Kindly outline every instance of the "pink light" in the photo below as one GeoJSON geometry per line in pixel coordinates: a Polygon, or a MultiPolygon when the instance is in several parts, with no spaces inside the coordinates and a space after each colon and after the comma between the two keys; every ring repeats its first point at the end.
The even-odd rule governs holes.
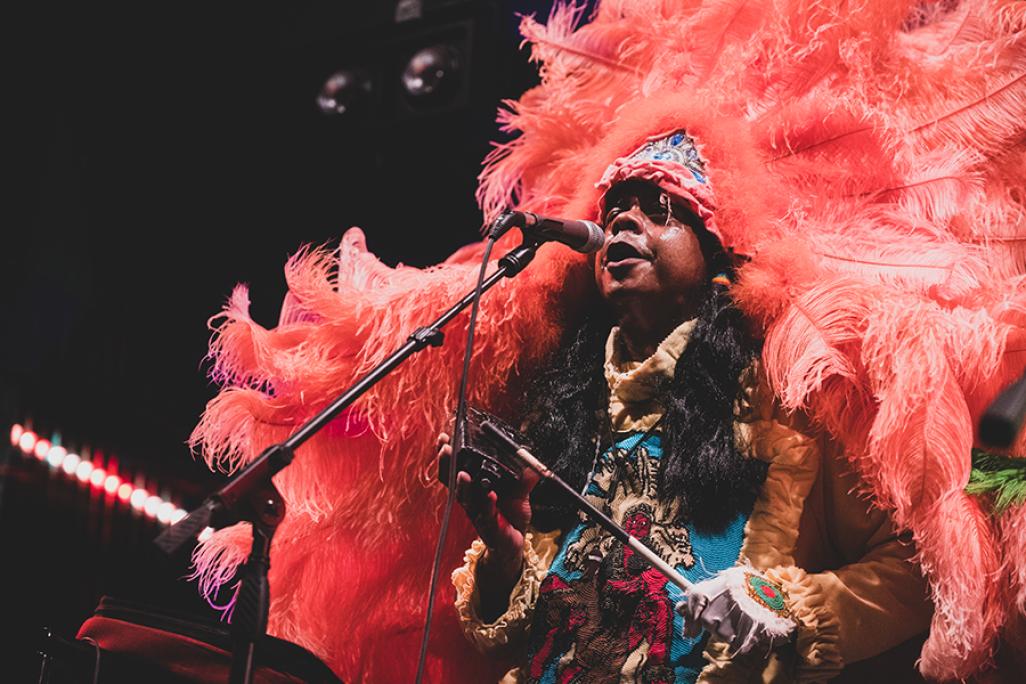
{"type": "Polygon", "coordinates": [[[18,446],[20,442],[20,438],[24,432],[24,427],[18,423],[12,425],[10,434],[11,444],[13,446],[18,446]]]}
{"type": "Polygon", "coordinates": [[[106,478],[106,473],[103,468],[95,467],[91,473],[89,480],[94,487],[99,488],[103,486],[104,481],[106,478]]]}
{"type": "Polygon", "coordinates": [[[133,508],[137,510],[142,510],[147,500],[149,494],[145,489],[137,488],[130,494],[130,503],[133,508]]]}
{"type": "Polygon", "coordinates": [[[32,452],[36,444],[37,436],[32,431],[24,431],[19,439],[19,445],[24,454],[28,454],[32,452]]]}
{"type": "Polygon", "coordinates": [[[170,519],[171,524],[176,524],[187,516],[187,511],[181,508],[175,510],[170,519]]]}
{"type": "Polygon", "coordinates": [[[169,524],[175,511],[175,505],[168,501],[163,501],[157,509],[157,517],[158,521],[164,524],[169,524]]]}
{"type": "Polygon", "coordinates": [[[158,509],[164,501],[158,496],[152,495],[146,499],[143,509],[145,514],[150,517],[156,517],[158,509]]]}
{"type": "Polygon", "coordinates": [[[74,475],[81,459],[77,454],[72,453],[67,455],[63,462],[62,467],[66,474],[70,475],[74,475]]]}
{"type": "Polygon", "coordinates": [[[114,494],[118,490],[121,483],[120,478],[116,475],[112,474],[107,476],[104,482],[103,487],[108,494],[114,494]]]}
{"type": "Polygon", "coordinates": [[[35,444],[34,450],[36,457],[40,460],[45,460],[51,447],[51,443],[48,440],[40,439],[35,444]]]}
{"type": "Polygon", "coordinates": [[[78,479],[83,482],[87,482],[92,474],[93,466],[91,462],[84,460],[82,460],[78,465],[75,471],[75,474],[78,479]]]}
{"type": "Polygon", "coordinates": [[[66,450],[60,446],[52,446],[47,456],[47,461],[49,465],[55,468],[61,467],[67,454],[66,450]]]}

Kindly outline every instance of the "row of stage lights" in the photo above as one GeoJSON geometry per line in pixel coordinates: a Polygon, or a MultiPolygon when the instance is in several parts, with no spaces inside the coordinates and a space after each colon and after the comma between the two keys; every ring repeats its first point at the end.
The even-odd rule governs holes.
{"type": "MultiPolygon", "coordinates": [[[[37,435],[20,424],[13,424],[10,431],[11,444],[25,454],[49,465],[54,474],[62,472],[67,476],[75,478],[82,483],[91,485],[94,489],[101,490],[129,505],[134,511],[165,525],[177,523],[187,515],[187,511],[169,500],[152,493],[142,487],[137,487],[114,472],[107,472],[102,466],[67,450],[63,447],[37,435]]],[[[200,541],[205,541],[214,531],[208,526],[200,536],[200,541]]]]}

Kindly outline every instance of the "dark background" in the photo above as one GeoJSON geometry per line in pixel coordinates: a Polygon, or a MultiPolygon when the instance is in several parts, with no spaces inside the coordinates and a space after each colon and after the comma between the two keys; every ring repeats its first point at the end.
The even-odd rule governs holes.
{"type": "MultiPolygon", "coordinates": [[[[549,2],[424,1],[422,19],[395,23],[395,1],[314,3],[92,3],[61,7],[36,3],[5,16],[7,141],[4,157],[8,168],[2,260],[4,334],[0,338],[0,408],[4,429],[17,422],[86,455],[189,508],[221,481],[192,459],[184,443],[214,389],[205,377],[207,325],[237,282],[249,282],[256,321],[273,326],[285,288],[281,266],[301,244],[333,242],[352,224],[365,228],[370,248],[386,262],[428,265],[476,238],[481,218],[472,197],[481,160],[498,134],[493,118],[500,98],[517,96],[537,79],[516,34],[516,12],[547,14],[549,2]],[[412,52],[438,42],[458,45],[466,64],[449,99],[417,106],[402,97],[398,75],[412,52]],[[352,65],[365,68],[377,84],[363,116],[327,117],[314,104],[326,75],[352,65]]],[[[16,449],[4,447],[0,459],[0,553],[5,681],[30,680],[35,663],[33,640],[44,625],[71,637],[103,593],[210,615],[192,584],[182,581],[188,558],[165,559],[149,543],[162,526],[16,449]]]]}

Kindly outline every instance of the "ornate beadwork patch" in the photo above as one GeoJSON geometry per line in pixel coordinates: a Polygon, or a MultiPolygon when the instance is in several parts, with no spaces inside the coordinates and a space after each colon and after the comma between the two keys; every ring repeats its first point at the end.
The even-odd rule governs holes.
{"type": "Polygon", "coordinates": [[[685,167],[699,183],[706,184],[705,165],[699,155],[692,138],[682,131],[677,131],[663,138],[650,141],[629,156],[632,160],[672,161],[685,167]]]}
{"type": "Polygon", "coordinates": [[[789,617],[789,612],[786,605],[785,593],[782,587],[759,576],[745,572],[745,587],[749,596],[758,603],[782,617],[789,617]]]}

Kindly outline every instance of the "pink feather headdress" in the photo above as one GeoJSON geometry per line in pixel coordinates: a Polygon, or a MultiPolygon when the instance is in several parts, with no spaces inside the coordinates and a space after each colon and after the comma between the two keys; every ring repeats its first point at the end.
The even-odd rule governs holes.
{"type": "MultiPolygon", "coordinates": [[[[1026,365],[1026,3],[1007,0],[902,1],[609,0],[583,26],[580,7],[558,4],[546,25],[525,17],[521,28],[541,66],[542,83],[499,112],[500,125],[519,136],[496,147],[486,160],[477,197],[488,218],[509,205],[550,215],[594,218],[610,165],[675,130],[694,138],[715,194],[714,228],[726,247],[752,257],[739,273],[733,295],[765,336],[763,361],[780,402],[806,412],[843,445],[873,500],[913,534],[937,607],[920,670],[934,679],[966,678],[988,664],[1002,629],[1026,613],[1026,505],[993,516],[984,502],[965,493],[976,424],[982,410],[1026,365]]],[[[410,680],[443,489],[434,482],[433,440],[452,412],[464,317],[447,332],[450,342],[407,363],[303,449],[276,481],[290,508],[273,546],[271,631],[314,650],[347,680],[410,680]]],[[[245,289],[236,290],[218,323],[212,345],[213,375],[224,387],[197,427],[192,441],[210,463],[234,469],[295,428],[472,285],[481,248],[471,245],[433,269],[387,268],[365,250],[361,233],[347,232],[337,253],[303,249],[285,267],[289,288],[278,327],[268,330],[249,319],[245,289]]],[[[471,400],[496,411],[515,404],[520,389],[592,293],[587,263],[557,247],[544,247],[530,270],[490,292],[483,302],[471,400]]],[[[497,671],[467,654],[442,590],[431,664],[432,681],[481,681],[497,671]]],[[[197,576],[211,599],[246,554],[247,531],[235,527],[216,534],[196,552],[197,576]]],[[[448,557],[454,566],[471,533],[463,524],[448,557]]]]}

